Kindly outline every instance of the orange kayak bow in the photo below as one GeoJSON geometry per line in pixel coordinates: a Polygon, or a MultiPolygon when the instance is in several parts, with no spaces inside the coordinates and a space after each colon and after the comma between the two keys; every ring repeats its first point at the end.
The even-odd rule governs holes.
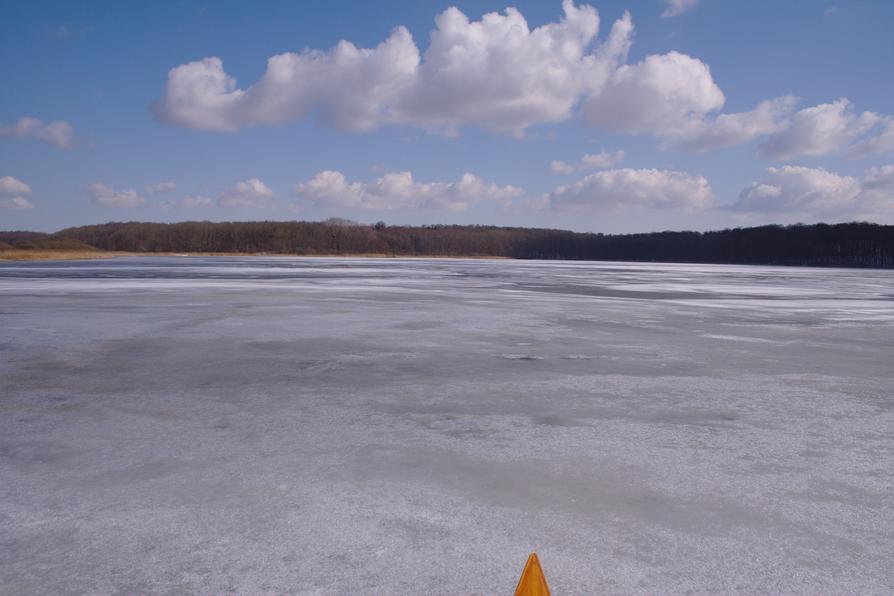
{"type": "Polygon", "coordinates": [[[538,558],[536,553],[532,553],[529,557],[523,571],[515,592],[515,596],[550,596],[550,592],[538,558]]]}

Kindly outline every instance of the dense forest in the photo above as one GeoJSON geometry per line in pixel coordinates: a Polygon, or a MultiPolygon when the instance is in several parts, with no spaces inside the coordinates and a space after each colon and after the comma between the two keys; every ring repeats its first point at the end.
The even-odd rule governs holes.
{"type": "Polygon", "coordinates": [[[577,233],[563,230],[451,225],[418,226],[362,225],[344,220],[331,220],[324,222],[252,222],[112,223],[70,228],[51,234],[28,232],[0,232],[0,248],[55,248],[137,252],[190,253],[252,253],[318,255],[374,254],[392,256],[488,256],[533,259],[610,260],[866,267],[894,268],[894,227],[868,223],[855,223],[778,226],[774,225],[706,232],[683,231],[630,234],[577,233]]]}

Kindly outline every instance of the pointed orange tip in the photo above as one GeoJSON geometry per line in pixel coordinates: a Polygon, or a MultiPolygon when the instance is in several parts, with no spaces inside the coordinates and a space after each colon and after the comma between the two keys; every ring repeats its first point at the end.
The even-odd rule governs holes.
{"type": "Polygon", "coordinates": [[[532,553],[529,557],[523,571],[515,592],[515,596],[550,596],[550,592],[538,558],[536,553],[532,553]]]}

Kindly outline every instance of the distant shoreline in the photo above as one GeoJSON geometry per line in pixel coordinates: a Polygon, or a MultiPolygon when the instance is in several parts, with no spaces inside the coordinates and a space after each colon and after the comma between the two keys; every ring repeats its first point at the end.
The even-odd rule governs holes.
{"type": "Polygon", "coordinates": [[[364,253],[348,254],[342,253],[320,254],[302,254],[258,252],[192,252],[188,253],[160,252],[86,251],[58,250],[37,250],[21,249],[19,250],[0,250],[0,262],[12,262],[50,260],[92,260],[127,257],[291,257],[314,258],[335,258],[339,257],[352,258],[389,259],[393,258],[410,259],[481,259],[510,260],[511,257],[492,255],[400,255],[381,253],[364,253]]]}
{"type": "Polygon", "coordinates": [[[372,225],[293,221],[225,222],[193,222],[167,224],[151,222],[114,222],[70,228],[53,233],[18,231],[0,233],[0,258],[7,260],[86,259],[147,255],[244,256],[365,257],[376,258],[503,258],[533,260],[697,263],[894,269],[894,226],[861,222],[780,226],[773,225],[702,232],[694,231],[673,231],[626,234],[581,233],[564,230],[465,225],[388,226],[382,222],[372,225]]]}
{"type": "Polygon", "coordinates": [[[40,260],[79,260],[108,258],[110,256],[127,256],[131,253],[109,253],[102,251],[83,251],[61,250],[46,250],[15,249],[0,251],[0,261],[10,262],[40,260]]]}

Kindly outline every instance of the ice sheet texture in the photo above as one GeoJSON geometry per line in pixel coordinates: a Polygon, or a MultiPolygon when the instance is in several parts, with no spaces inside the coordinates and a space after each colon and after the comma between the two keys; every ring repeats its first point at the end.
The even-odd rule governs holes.
{"type": "Polygon", "coordinates": [[[886,271],[646,264],[443,260],[171,257],[0,265],[0,594],[94,593],[511,594],[528,553],[537,550],[555,594],[891,594],[894,583],[894,273],[886,271]]]}

